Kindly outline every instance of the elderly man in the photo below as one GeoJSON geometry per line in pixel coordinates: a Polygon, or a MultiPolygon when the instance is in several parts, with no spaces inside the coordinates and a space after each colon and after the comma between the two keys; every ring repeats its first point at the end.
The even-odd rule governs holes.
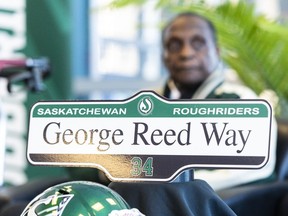
{"type": "MultiPolygon", "coordinates": [[[[169,78],[161,94],[169,99],[253,99],[258,98],[256,94],[248,88],[244,86],[235,78],[235,74],[225,72],[219,56],[219,48],[217,44],[216,30],[212,23],[206,18],[194,13],[187,12],[180,14],[171,20],[163,30],[162,34],[163,52],[163,60],[169,74],[169,78]]],[[[195,170],[195,178],[204,179],[216,190],[252,182],[254,181],[271,179],[275,165],[276,143],[276,124],[273,122],[270,156],[268,163],[262,169],[256,170],[195,170]]],[[[187,171],[186,173],[186,181],[187,179],[187,171]]]]}

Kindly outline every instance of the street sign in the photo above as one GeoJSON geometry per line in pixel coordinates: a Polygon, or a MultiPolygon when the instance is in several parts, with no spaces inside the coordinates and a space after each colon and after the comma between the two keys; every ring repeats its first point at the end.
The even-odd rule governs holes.
{"type": "Polygon", "coordinates": [[[112,181],[171,181],[184,170],[194,168],[227,168],[258,169],[263,167],[268,161],[270,144],[271,128],[271,107],[265,100],[167,100],[152,91],[142,91],[127,100],[115,101],[78,101],[38,102],[32,107],[30,115],[27,157],[30,163],[38,165],[93,167],[103,170],[112,181]]]}

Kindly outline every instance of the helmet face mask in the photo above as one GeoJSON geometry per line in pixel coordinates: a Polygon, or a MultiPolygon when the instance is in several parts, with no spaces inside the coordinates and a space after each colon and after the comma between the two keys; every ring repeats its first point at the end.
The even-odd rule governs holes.
{"type": "Polygon", "coordinates": [[[105,215],[105,216],[109,215],[113,211],[117,211],[126,209],[130,209],[129,205],[126,202],[120,195],[111,189],[103,185],[96,183],[84,181],[72,181],[53,186],[47,189],[42,193],[35,197],[27,206],[21,215],[22,216],[44,216],[48,215],[63,216],[79,215],[84,216],[105,215]]]}

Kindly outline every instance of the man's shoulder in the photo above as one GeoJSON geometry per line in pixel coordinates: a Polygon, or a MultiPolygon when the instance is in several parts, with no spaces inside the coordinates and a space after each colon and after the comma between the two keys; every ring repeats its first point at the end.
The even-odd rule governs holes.
{"type": "Polygon", "coordinates": [[[209,97],[221,98],[242,99],[253,99],[258,98],[257,94],[251,89],[242,83],[235,71],[231,70],[226,70],[224,74],[224,78],[223,82],[219,85],[210,93],[209,97]]]}
{"type": "Polygon", "coordinates": [[[225,81],[221,84],[221,85],[216,88],[215,89],[208,97],[210,98],[214,96],[216,98],[221,98],[242,99],[254,99],[258,98],[257,94],[249,88],[246,86],[239,83],[233,83],[225,81]]]}

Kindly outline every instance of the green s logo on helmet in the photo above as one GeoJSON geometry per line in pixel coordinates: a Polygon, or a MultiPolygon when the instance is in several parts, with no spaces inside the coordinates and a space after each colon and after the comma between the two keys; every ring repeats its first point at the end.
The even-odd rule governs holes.
{"type": "Polygon", "coordinates": [[[49,188],[34,198],[27,206],[21,215],[22,216],[71,216],[75,215],[88,216],[92,216],[124,215],[139,216],[143,215],[137,210],[131,209],[124,199],[117,193],[111,189],[98,183],[83,181],[73,181],[56,185],[49,188]]]}

